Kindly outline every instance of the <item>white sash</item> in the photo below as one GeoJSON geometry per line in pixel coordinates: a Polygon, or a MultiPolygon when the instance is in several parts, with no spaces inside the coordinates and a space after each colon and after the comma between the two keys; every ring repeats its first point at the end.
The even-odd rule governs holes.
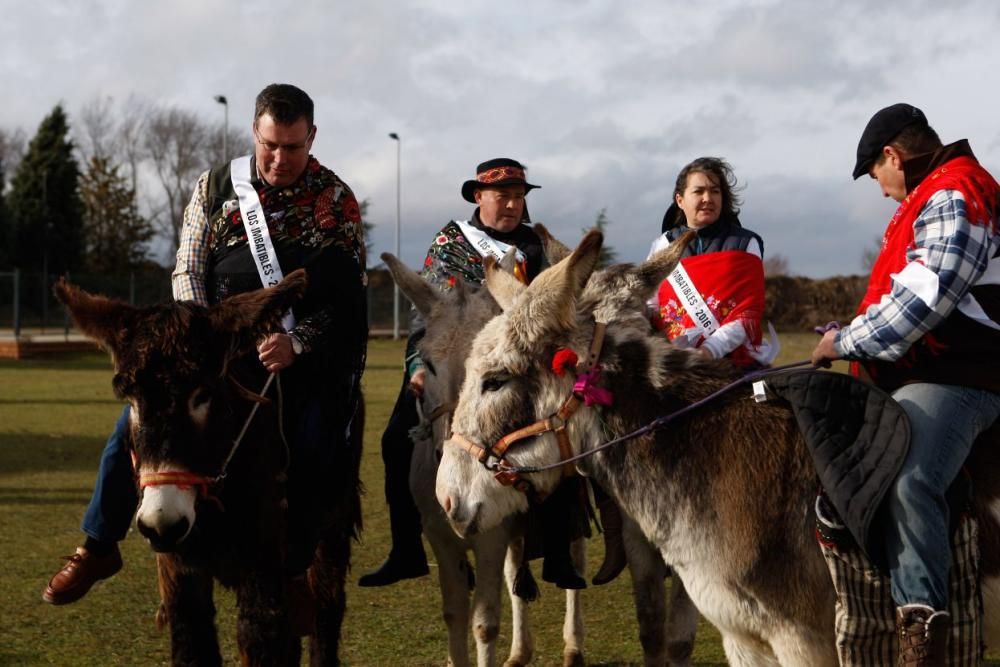
{"type": "Polygon", "coordinates": [[[700,328],[706,338],[719,328],[720,324],[687,273],[682,263],[678,263],[674,271],[669,275],[667,279],[679,300],[684,304],[690,318],[696,327],[700,328]]]}
{"type": "Polygon", "coordinates": [[[516,261],[520,263],[525,261],[526,257],[522,251],[514,246],[504,243],[492,238],[484,232],[476,228],[467,221],[455,220],[455,222],[474,248],[483,256],[491,255],[498,260],[502,259],[511,248],[515,248],[515,255],[516,261]]]}
{"type": "MultiPolygon", "coordinates": [[[[264,212],[257,193],[250,180],[251,164],[251,157],[247,155],[234,159],[231,163],[231,180],[239,202],[240,209],[247,234],[248,245],[253,257],[263,287],[272,287],[282,281],[283,275],[269,232],[264,212]]],[[[286,331],[290,331],[296,324],[291,309],[282,318],[282,325],[286,331]]]]}

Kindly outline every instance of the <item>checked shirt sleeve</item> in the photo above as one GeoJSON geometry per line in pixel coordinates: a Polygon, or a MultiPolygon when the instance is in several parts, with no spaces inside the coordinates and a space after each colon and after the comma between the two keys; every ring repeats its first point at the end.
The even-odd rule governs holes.
{"type": "Polygon", "coordinates": [[[857,317],[835,339],[836,350],[844,358],[895,361],[904,355],[911,345],[942,322],[952,311],[985,271],[990,253],[991,238],[988,226],[971,224],[966,215],[966,205],[962,194],[955,190],[943,190],[936,193],[927,203],[914,223],[914,248],[908,251],[908,265],[892,278],[892,291],[857,317]]]}
{"type": "Polygon", "coordinates": [[[176,257],[176,263],[172,278],[172,288],[174,299],[178,301],[189,300],[204,305],[208,305],[205,277],[210,238],[210,233],[207,215],[207,196],[209,172],[205,171],[199,179],[189,203],[184,212],[180,241],[176,257]]]}

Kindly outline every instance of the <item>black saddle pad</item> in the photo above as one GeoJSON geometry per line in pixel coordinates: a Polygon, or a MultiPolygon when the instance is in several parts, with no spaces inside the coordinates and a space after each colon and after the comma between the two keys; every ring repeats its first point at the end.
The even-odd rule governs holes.
{"type": "Polygon", "coordinates": [[[898,473],[909,447],[910,429],[908,418],[896,401],[884,391],[845,374],[804,370],[772,375],[765,380],[766,389],[789,403],[812,457],[819,480],[830,501],[857,543],[874,564],[883,565],[884,559],[871,535],[877,512],[887,489],[898,473]]]}

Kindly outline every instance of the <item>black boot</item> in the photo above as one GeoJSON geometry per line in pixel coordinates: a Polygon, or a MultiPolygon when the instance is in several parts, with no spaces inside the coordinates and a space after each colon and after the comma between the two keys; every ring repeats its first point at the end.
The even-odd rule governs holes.
{"type": "Polygon", "coordinates": [[[426,556],[421,538],[421,519],[409,488],[409,474],[413,445],[409,437],[409,429],[418,423],[414,397],[407,391],[408,377],[404,376],[403,383],[395,408],[382,438],[382,455],[385,466],[385,494],[389,510],[392,547],[388,558],[378,569],[362,576],[357,583],[364,587],[375,587],[391,585],[401,580],[423,576],[429,573],[426,556]]]}
{"type": "Polygon", "coordinates": [[[412,556],[398,556],[394,550],[378,569],[364,575],[358,580],[358,585],[364,587],[378,587],[390,585],[402,580],[420,577],[429,574],[428,565],[422,547],[418,557],[412,556]]]}
{"type": "Polygon", "coordinates": [[[401,580],[415,578],[430,574],[421,536],[421,528],[419,514],[413,506],[401,511],[397,505],[390,505],[390,522],[393,544],[388,557],[379,568],[362,576],[358,582],[361,587],[375,587],[391,585],[401,580]]]}
{"type": "Polygon", "coordinates": [[[591,580],[594,585],[603,585],[615,579],[623,570],[627,563],[622,534],[622,521],[621,512],[617,505],[609,496],[602,494],[596,503],[600,514],[603,531],[605,551],[604,560],[598,571],[591,580]]]}
{"type": "Polygon", "coordinates": [[[577,570],[570,555],[571,531],[571,513],[580,511],[576,506],[578,500],[577,487],[565,481],[540,507],[544,532],[542,537],[544,558],[542,570],[542,579],[564,589],[583,589],[587,587],[586,581],[577,570]]]}
{"type": "Polygon", "coordinates": [[[576,569],[569,554],[568,543],[565,543],[563,549],[557,549],[553,551],[546,550],[546,554],[543,561],[542,580],[555,584],[558,588],[577,590],[587,588],[586,582],[576,569]]]}

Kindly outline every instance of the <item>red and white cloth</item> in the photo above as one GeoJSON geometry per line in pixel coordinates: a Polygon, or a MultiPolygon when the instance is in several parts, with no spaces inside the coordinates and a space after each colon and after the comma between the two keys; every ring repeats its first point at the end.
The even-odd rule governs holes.
{"type": "Polygon", "coordinates": [[[763,263],[760,257],[742,250],[726,250],[683,258],[672,274],[659,288],[654,323],[675,344],[707,348],[716,359],[726,356],[739,366],[766,365],[772,362],[779,350],[773,332],[770,340],[763,339],[761,325],[765,304],[763,263]]]}

